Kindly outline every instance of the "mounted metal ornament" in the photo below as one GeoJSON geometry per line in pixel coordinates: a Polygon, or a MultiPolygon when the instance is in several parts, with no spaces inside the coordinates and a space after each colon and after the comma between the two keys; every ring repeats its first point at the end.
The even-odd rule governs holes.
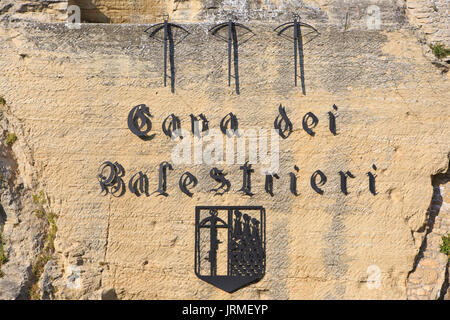
{"type": "Polygon", "coordinates": [[[195,273],[200,279],[213,285],[227,292],[232,292],[251,283],[257,282],[264,277],[266,265],[265,240],[265,208],[258,206],[197,206],[195,221],[195,273]]]}
{"type": "Polygon", "coordinates": [[[184,40],[184,39],[191,33],[181,26],[173,23],[169,23],[166,16],[163,23],[159,23],[147,28],[144,32],[150,35],[149,37],[163,43],[163,52],[164,56],[163,58],[164,80],[164,87],[168,86],[167,85],[167,77],[170,77],[171,83],[171,92],[174,93],[175,85],[175,67],[174,62],[175,50],[175,46],[184,40]],[[167,59],[169,55],[170,71],[170,76],[167,75],[167,59]],[[162,40],[155,36],[161,31],[163,34],[162,40]],[[181,31],[183,35],[178,36],[175,31],[181,31]]]}
{"type": "Polygon", "coordinates": [[[300,74],[302,89],[303,94],[306,94],[304,72],[303,43],[303,37],[301,27],[305,27],[311,29],[311,33],[315,33],[315,37],[320,34],[317,29],[310,25],[300,21],[300,15],[294,15],[294,21],[283,24],[274,29],[278,36],[283,36],[294,43],[294,85],[297,86],[298,70],[297,66],[299,63],[300,70],[300,74]],[[293,36],[288,36],[284,33],[291,28],[293,28],[293,36]]]}
{"type": "Polygon", "coordinates": [[[231,86],[231,78],[234,77],[235,83],[236,93],[239,94],[239,86],[238,49],[239,44],[238,41],[238,36],[236,28],[240,28],[245,31],[242,35],[250,34],[252,35],[240,44],[242,44],[248,41],[254,35],[253,31],[249,28],[239,23],[234,22],[230,19],[228,22],[222,23],[215,26],[209,30],[212,35],[228,43],[228,86],[231,86]],[[227,37],[221,36],[220,34],[220,30],[227,28],[227,37]],[[234,76],[232,76],[231,66],[232,62],[232,56],[233,54],[234,68],[234,76]]]}

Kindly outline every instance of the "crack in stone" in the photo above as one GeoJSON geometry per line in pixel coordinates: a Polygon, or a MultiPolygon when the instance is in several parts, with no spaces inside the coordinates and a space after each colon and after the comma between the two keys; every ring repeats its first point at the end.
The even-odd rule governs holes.
{"type": "Polygon", "coordinates": [[[407,280],[407,299],[443,299],[447,292],[449,287],[449,265],[448,258],[445,264],[445,275],[442,280],[439,276],[442,271],[440,247],[436,242],[450,230],[450,225],[443,220],[442,216],[448,213],[441,210],[445,200],[442,193],[443,185],[450,183],[450,163],[447,171],[432,176],[431,180],[433,188],[433,195],[428,209],[426,222],[421,230],[426,231],[418,253],[416,256],[412,270],[408,273],[407,280]]]}
{"type": "MultiPolygon", "coordinates": [[[[106,235],[105,240],[106,238],[105,247],[105,251],[103,261],[107,262],[106,261],[107,254],[109,241],[109,236],[110,222],[111,212],[110,207],[111,209],[111,201],[109,201],[108,206],[108,215],[106,231],[106,235]]],[[[101,272],[102,276],[100,278],[100,284],[99,288],[101,288],[103,283],[103,273],[104,269],[103,268],[101,272]]],[[[110,198],[109,200],[111,200],[110,198]]]]}

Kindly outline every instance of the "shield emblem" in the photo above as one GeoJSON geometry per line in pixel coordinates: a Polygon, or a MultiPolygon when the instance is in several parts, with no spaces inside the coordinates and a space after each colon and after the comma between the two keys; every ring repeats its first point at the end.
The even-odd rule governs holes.
{"type": "Polygon", "coordinates": [[[213,285],[227,292],[232,292],[244,286],[258,281],[264,277],[266,264],[265,243],[265,209],[260,206],[197,206],[195,221],[195,273],[200,279],[213,285]]]}

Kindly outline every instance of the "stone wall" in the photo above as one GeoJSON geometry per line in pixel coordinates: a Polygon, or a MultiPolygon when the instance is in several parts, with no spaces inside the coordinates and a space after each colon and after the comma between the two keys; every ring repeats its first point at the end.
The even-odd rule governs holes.
{"type": "Polygon", "coordinates": [[[380,11],[384,27],[403,22],[404,1],[380,0],[376,1],[366,0],[320,0],[316,1],[312,0],[299,1],[285,0],[262,0],[258,1],[236,0],[178,0],[164,1],[156,0],[134,1],[99,0],[70,0],[69,4],[78,5],[82,10],[82,20],[89,22],[130,23],[153,23],[161,21],[165,15],[171,20],[178,22],[211,22],[225,20],[230,18],[241,21],[259,20],[264,21],[282,21],[288,18],[292,18],[292,13],[301,13],[303,18],[319,18],[331,25],[345,26],[345,28],[366,26],[366,18],[371,14],[370,7],[375,5],[380,11]]]}
{"type": "Polygon", "coordinates": [[[419,28],[419,32],[423,35],[428,42],[435,43],[441,43],[450,46],[450,2],[445,0],[428,0],[424,1],[408,0],[406,4],[408,16],[412,23],[419,28]]]}
{"type": "Polygon", "coordinates": [[[13,137],[24,137],[25,133],[19,119],[9,113],[7,105],[1,105],[0,118],[0,125],[2,133],[0,160],[1,165],[0,180],[1,191],[0,196],[0,243],[2,255],[6,261],[0,262],[0,299],[28,299],[28,290],[32,281],[32,271],[33,262],[39,254],[44,239],[45,222],[38,218],[34,211],[35,207],[32,200],[32,195],[38,188],[38,176],[34,169],[32,151],[23,138],[18,139],[13,142],[14,138],[7,140],[7,136],[13,137]]]}
{"type": "Polygon", "coordinates": [[[409,21],[429,43],[441,42],[446,45],[450,45],[449,12],[449,2],[445,0],[427,0],[423,1],[413,0],[310,0],[297,1],[287,0],[266,0],[262,1],[232,0],[172,0],[168,1],[154,0],[134,0],[130,1],[112,0],[21,0],[17,1],[0,0],[0,13],[5,17],[17,19],[30,19],[45,22],[58,22],[67,20],[66,9],[68,5],[75,5],[81,8],[81,18],[82,22],[101,23],[154,23],[162,20],[165,15],[172,21],[181,22],[208,22],[226,20],[230,18],[242,21],[257,20],[265,21],[270,20],[282,21],[291,17],[293,13],[302,13],[303,18],[319,17],[330,25],[340,26],[346,29],[353,28],[366,28],[368,19],[375,13],[379,16],[383,30],[394,24],[403,23],[404,11],[409,21]]]}
{"type": "MultiPolygon", "coordinates": [[[[293,86],[292,43],[272,32],[275,27],[293,16],[292,2],[281,2],[271,10],[226,9],[225,5],[196,11],[180,10],[191,4],[183,2],[171,17],[191,33],[175,49],[175,93],[162,84],[162,45],[145,35],[146,24],[85,24],[71,30],[65,24],[34,22],[29,12],[26,20],[11,11],[3,15],[0,30],[0,64],[3,71],[0,96],[5,99],[3,132],[15,131],[19,140],[10,148],[4,145],[3,170],[12,188],[24,184],[24,191],[7,191],[22,204],[13,206],[7,195],[1,197],[4,213],[1,220],[9,261],[0,267],[6,275],[0,281],[0,298],[26,298],[37,283],[41,298],[200,299],[258,298],[281,299],[394,299],[442,297],[447,281],[445,256],[437,251],[439,235],[448,233],[443,174],[449,169],[449,74],[436,67],[407,16],[403,2],[383,1],[380,6],[384,23],[380,29],[367,27],[367,1],[304,1],[299,8],[302,17],[321,32],[316,38],[305,38],[303,50],[305,91],[293,86]],[[172,113],[180,117],[183,129],[190,129],[190,114],[206,114],[212,129],[231,111],[239,118],[239,128],[272,129],[282,103],[293,125],[293,133],[286,139],[280,139],[280,179],[275,180],[274,197],[264,192],[264,178],[257,163],[253,179],[254,197],[243,196],[241,164],[217,165],[227,173],[233,189],[223,196],[213,196],[210,190],[217,185],[209,176],[211,165],[179,164],[168,175],[168,197],[137,196],[128,191],[122,197],[102,196],[97,178],[101,162],[118,161],[125,169],[125,182],[142,169],[150,178],[150,193],[158,188],[158,164],[171,160],[171,151],[177,144],[161,132],[164,119],[172,113]],[[207,205],[261,205],[266,208],[267,230],[267,269],[264,279],[229,295],[198,279],[194,272],[194,206],[207,205]],[[256,35],[239,48],[240,94],[227,85],[226,44],[207,32],[217,20],[236,14],[256,35]],[[49,210],[58,216],[55,252],[37,280],[31,272],[44,246],[47,224],[36,217],[31,195],[44,190],[49,210]],[[144,102],[151,109],[154,139],[146,142],[138,138],[126,126],[129,109],[144,102]],[[179,190],[179,177],[188,170],[200,180],[190,198],[179,190]],[[315,170],[322,170],[328,178],[322,196],[311,188],[310,179],[315,170]],[[302,117],[311,111],[320,119],[313,137],[302,128],[302,117]],[[349,180],[348,195],[342,194],[338,172],[350,170],[356,177],[349,180]],[[299,196],[289,193],[289,175],[297,164],[299,196]],[[337,113],[337,136],[329,132],[329,111],[337,113]],[[368,172],[376,173],[376,196],[369,191],[368,172]],[[441,205],[437,190],[444,199],[441,205]]],[[[143,6],[150,16],[131,19],[128,9],[101,9],[99,1],[97,8],[113,22],[160,22],[158,7],[143,6]]]]}
{"type": "Polygon", "coordinates": [[[63,22],[67,20],[67,10],[68,0],[0,0],[0,16],[1,20],[10,20],[23,19],[44,22],[63,22]]]}

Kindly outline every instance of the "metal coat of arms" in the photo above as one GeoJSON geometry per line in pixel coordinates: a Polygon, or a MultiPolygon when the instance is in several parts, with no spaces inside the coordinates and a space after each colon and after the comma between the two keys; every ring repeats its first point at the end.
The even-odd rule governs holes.
{"type": "Polygon", "coordinates": [[[195,233],[195,273],[200,279],[213,285],[227,292],[232,292],[248,284],[256,282],[263,278],[265,273],[265,208],[258,206],[196,206],[195,233]]]}

